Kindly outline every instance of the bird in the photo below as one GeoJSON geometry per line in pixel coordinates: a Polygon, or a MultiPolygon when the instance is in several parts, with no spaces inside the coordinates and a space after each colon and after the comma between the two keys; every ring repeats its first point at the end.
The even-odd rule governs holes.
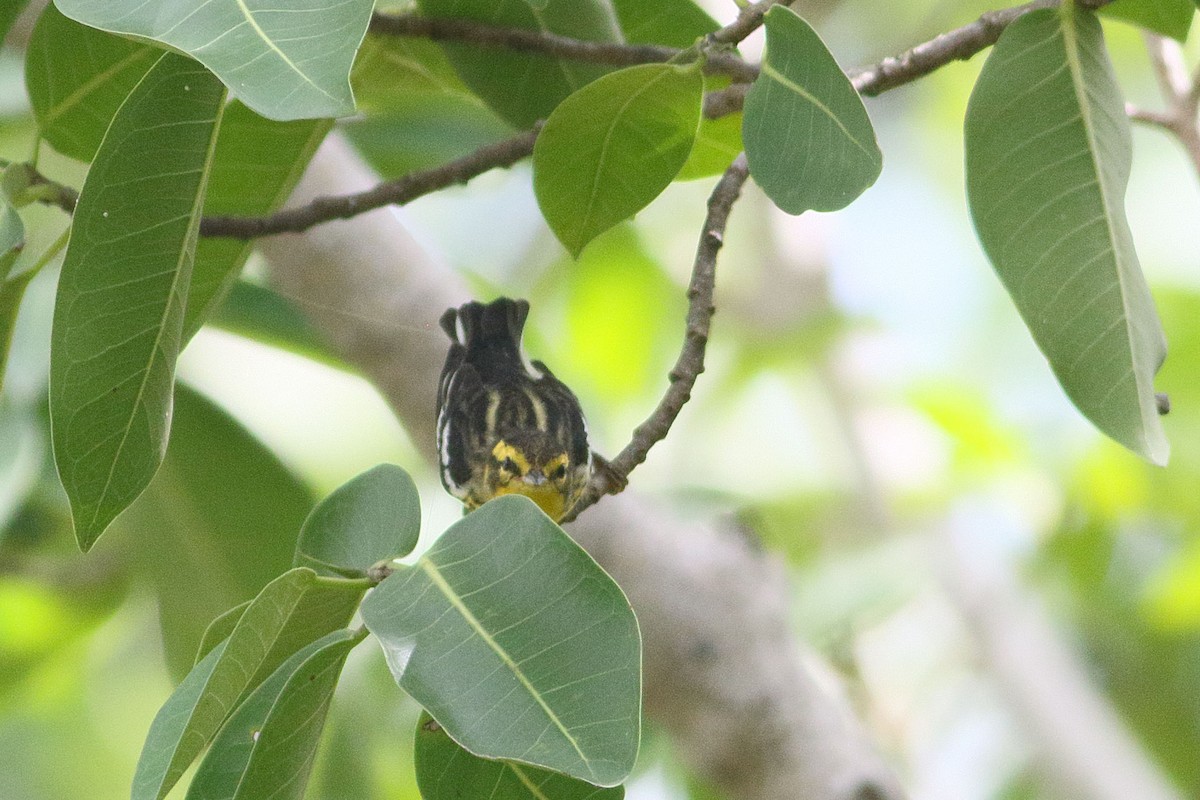
{"type": "Polygon", "coordinates": [[[464,504],[466,514],[499,495],[518,494],[528,497],[556,523],[570,512],[587,487],[597,457],[588,445],[588,429],[580,403],[573,392],[540,361],[529,359],[522,346],[523,329],[531,307],[527,301],[502,297],[485,304],[473,301],[445,311],[439,322],[451,342],[439,382],[437,405],[437,441],[443,486],[464,504]]]}

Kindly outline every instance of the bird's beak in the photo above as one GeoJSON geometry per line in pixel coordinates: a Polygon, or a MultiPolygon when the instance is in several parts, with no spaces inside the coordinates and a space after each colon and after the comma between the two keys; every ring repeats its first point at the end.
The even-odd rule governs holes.
{"type": "Polygon", "coordinates": [[[532,469],[522,477],[522,480],[533,486],[539,486],[547,482],[547,478],[543,471],[539,469],[532,469]]]}

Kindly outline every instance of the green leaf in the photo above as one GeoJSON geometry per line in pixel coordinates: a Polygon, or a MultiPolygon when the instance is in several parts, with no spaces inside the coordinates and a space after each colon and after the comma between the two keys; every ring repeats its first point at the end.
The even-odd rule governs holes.
{"type": "MultiPolygon", "coordinates": [[[[723,173],[744,148],[742,135],[743,114],[739,112],[712,119],[702,116],[695,143],[687,161],[676,176],[677,181],[695,180],[723,173]]],[[[729,81],[718,77],[705,77],[706,92],[728,85],[729,81]]]]}
{"type": "Polygon", "coordinates": [[[392,464],[381,464],[356,477],[336,490],[315,507],[302,527],[295,557],[295,564],[312,566],[319,571],[333,567],[362,572],[378,562],[407,555],[416,546],[420,528],[420,505],[416,487],[407,472],[392,464]]]}
{"type": "MultiPolygon", "coordinates": [[[[608,71],[609,67],[537,54],[471,44],[444,43],[443,47],[464,82],[503,118],[518,127],[525,128],[546,117],[567,96],[608,71]]],[[[598,0],[417,0],[421,11],[429,16],[471,19],[497,26],[522,28],[586,40],[619,42],[619,31],[610,6],[598,0]]]]}
{"type": "Polygon", "coordinates": [[[363,634],[340,629],[298,652],[281,665],[236,711],[216,739],[197,772],[186,796],[190,800],[260,800],[264,798],[302,800],[331,699],[346,658],[352,648],[362,640],[363,634]]]}
{"type": "Polygon", "coordinates": [[[473,755],[453,741],[428,714],[422,714],[416,731],[414,755],[417,780],[423,800],[458,800],[462,798],[487,798],[491,800],[620,800],[625,796],[623,787],[602,788],[556,773],[508,761],[486,760],[473,755]]]}
{"type": "Polygon", "coordinates": [[[551,114],[537,140],[533,155],[534,187],[543,215],[563,245],[575,256],[596,236],[645,207],[672,181],[689,156],[699,125],[704,83],[698,68],[654,63],[622,69],[595,81],[569,97],[551,114]]]}
{"type": "Polygon", "coordinates": [[[0,44],[4,40],[17,18],[25,7],[27,0],[5,0],[7,1],[0,5],[0,44]]]}
{"type": "Polygon", "coordinates": [[[1101,7],[1100,12],[1106,16],[1122,19],[1147,29],[1175,39],[1181,42],[1186,40],[1196,8],[1193,0],[1117,0],[1111,4],[1101,7]]]}
{"type": "Polygon", "coordinates": [[[41,135],[60,152],[85,162],[93,160],[111,120],[128,95],[162,55],[161,49],[88,27],[63,16],[53,4],[48,4],[35,25],[26,54],[25,80],[34,115],[41,135]]]}
{"type": "Polygon", "coordinates": [[[258,3],[252,8],[243,0],[210,0],[206,2],[171,2],[156,0],[138,3],[122,3],[109,0],[55,0],[60,12],[77,21],[102,30],[152,39],[192,56],[218,76],[244,103],[267,118],[284,120],[345,116],[355,111],[348,79],[355,52],[364,37],[374,0],[295,0],[282,6],[258,3]]]}
{"type": "Polygon", "coordinates": [[[215,326],[248,338],[287,350],[342,370],[354,371],[345,361],[333,353],[327,343],[290,301],[268,287],[237,279],[208,322],[215,326]]]}
{"type": "Polygon", "coordinates": [[[496,498],[451,527],[415,566],[399,568],[367,597],[362,606],[363,622],[380,640],[389,665],[399,685],[431,713],[459,744],[477,755],[546,767],[601,786],[618,785],[631,773],[638,746],[640,718],[640,640],[636,620],[622,592],[592,559],[527,498],[515,495],[496,498]]]}
{"type": "Polygon", "coordinates": [[[268,585],[242,614],[225,644],[217,646],[199,663],[158,712],[148,734],[133,780],[132,800],[157,800],[167,793],[244,697],[294,654],[321,637],[347,624],[367,587],[367,581],[349,581],[321,578],[308,569],[293,569],[268,585]]]}
{"type": "Polygon", "coordinates": [[[11,271],[12,267],[25,244],[25,230],[21,218],[10,202],[8,198],[0,193],[0,283],[7,279],[11,271]]]}
{"type": "Polygon", "coordinates": [[[248,600],[231,608],[214,618],[205,630],[200,643],[193,666],[200,663],[218,645],[227,640],[242,617],[246,609],[252,601],[248,600]]]}
{"type": "Polygon", "coordinates": [[[310,491],[262,444],[220,408],[183,384],[176,387],[171,440],[162,467],[146,490],[117,521],[132,545],[131,554],[145,581],[157,589],[160,623],[170,674],[182,677],[192,666],[208,622],[231,607],[255,597],[264,586],[290,567],[298,530],[313,505],[310,491]]]}
{"type": "MultiPolygon", "coordinates": [[[[275,211],[289,197],[316,149],[332,126],[328,119],[279,122],[263,118],[236,100],[228,106],[223,117],[204,206],[204,215],[259,216],[275,211]]],[[[186,342],[208,320],[227,293],[253,249],[253,241],[203,237],[198,242],[187,304],[183,337],[186,342]]]]}
{"type": "Polygon", "coordinates": [[[8,356],[10,350],[17,317],[26,289],[36,272],[25,272],[10,279],[0,281],[0,390],[3,389],[5,375],[7,370],[8,356]]]}
{"type": "Polygon", "coordinates": [[[785,6],[773,6],[765,16],[767,51],[758,77],[745,100],[743,136],[750,171],[755,181],[782,211],[798,215],[807,210],[830,211],[844,208],[875,182],[882,168],[882,158],[870,120],[861,99],[818,35],[805,21],[785,6]]]}
{"type": "Polygon", "coordinates": [[[988,58],[969,102],[965,127],[966,179],[969,203],[980,241],[1024,320],[1069,397],[1102,432],[1156,464],[1166,463],[1169,449],[1156,409],[1153,379],[1165,355],[1165,339],[1138,260],[1122,205],[1132,160],[1130,130],[1096,17],[1091,12],[1046,10],[1025,15],[1008,27],[988,58]]]}
{"type": "Polygon", "coordinates": [[[132,92],[113,120],[80,194],[58,288],[52,334],[50,402],[55,461],[71,504],[77,542],[82,550],[88,550],[117,514],[142,492],[160,465],[168,437],[174,375],[201,207],[224,100],[224,86],[193,60],[166,53],[132,92]]]}
{"type": "Polygon", "coordinates": [[[682,49],[690,47],[701,37],[718,29],[719,24],[691,0],[612,0],[625,40],[631,43],[659,44],[682,49]]]}

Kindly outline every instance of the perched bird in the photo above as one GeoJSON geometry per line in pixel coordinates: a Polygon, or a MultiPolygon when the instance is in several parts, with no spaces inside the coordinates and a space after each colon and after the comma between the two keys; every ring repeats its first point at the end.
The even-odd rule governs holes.
{"type": "Polygon", "coordinates": [[[593,469],[593,455],[589,447],[587,428],[578,399],[541,361],[530,361],[522,349],[522,331],[530,307],[527,301],[501,298],[485,305],[474,301],[446,311],[439,322],[452,341],[439,383],[437,428],[442,484],[471,511],[496,496],[515,493],[526,495],[556,522],[569,512],[585,489],[593,469]]]}

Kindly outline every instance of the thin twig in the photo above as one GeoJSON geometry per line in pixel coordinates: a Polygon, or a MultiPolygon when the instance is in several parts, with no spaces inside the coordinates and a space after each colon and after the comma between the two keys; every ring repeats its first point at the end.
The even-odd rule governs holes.
{"type": "Polygon", "coordinates": [[[384,182],[366,191],[351,195],[318,198],[303,206],[282,210],[263,217],[205,217],[202,221],[200,231],[203,236],[245,239],[286,232],[300,232],[322,222],[347,218],[388,205],[403,205],[417,198],[452,185],[464,183],[495,168],[510,166],[530,155],[540,128],[540,123],[534,128],[499,142],[485,146],[463,157],[431,169],[410,173],[395,180],[384,182]]]}
{"type": "MultiPolygon", "coordinates": [[[[618,66],[629,66],[650,63],[664,63],[679,57],[684,51],[676,48],[652,44],[632,44],[583,40],[544,31],[492,25],[469,19],[427,17],[412,13],[392,14],[377,12],[372,16],[370,31],[384,35],[427,38],[431,40],[458,42],[522,52],[534,52],[571,60],[618,66]]],[[[707,74],[726,74],[738,81],[754,81],[759,71],[733,53],[723,52],[706,53],[704,69],[707,74]]]]}
{"type": "Polygon", "coordinates": [[[1200,176],[1200,123],[1198,119],[1198,106],[1200,102],[1200,89],[1197,85],[1200,68],[1189,74],[1180,45],[1160,35],[1147,32],[1144,37],[1152,65],[1167,106],[1165,112],[1153,111],[1127,105],[1126,109],[1129,116],[1135,121],[1149,124],[1169,132],[1178,140],[1191,160],[1198,176],[1200,176]]]}
{"type": "Polygon", "coordinates": [[[772,6],[782,3],[786,0],[763,0],[745,7],[740,11],[737,19],[732,23],[711,34],[709,40],[715,43],[733,45],[738,44],[762,25],[763,17],[772,6]]]}
{"type": "Polygon", "coordinates": [[[570,521],[604,495],[622,486],[632,470],[644,461],[653,445],[665,438],[677,416],[690,397],[698,375],[704,370],[704,359],[714,307],[713,298],[717,255],[723,244],[726,225],[732,207],[749,175],[745,153],[736,158],[718,182],[708,201],[708,210],[699,242],[687,295],[689,300],[684,343],[679,356],[669,375],[669,386],[652,414],[634,430],[630,443],[602,470],[597,470],[588,488],[563,522],[570,521]]]}

